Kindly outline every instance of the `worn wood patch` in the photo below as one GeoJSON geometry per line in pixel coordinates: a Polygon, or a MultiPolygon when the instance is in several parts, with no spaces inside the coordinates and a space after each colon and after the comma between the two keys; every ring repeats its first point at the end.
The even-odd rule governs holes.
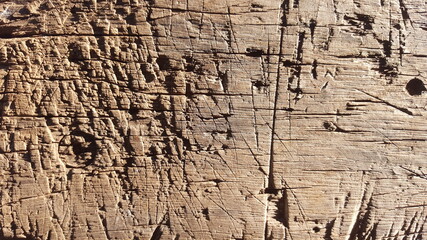
{"type": "Polygon", "coordinates": [[[365,240],[382,239],[415,240],[426,239],[427,163],[427,72],[427,2],[417,0],[63,0],[0,0],[0,239],[284,239],[365,240]]]}

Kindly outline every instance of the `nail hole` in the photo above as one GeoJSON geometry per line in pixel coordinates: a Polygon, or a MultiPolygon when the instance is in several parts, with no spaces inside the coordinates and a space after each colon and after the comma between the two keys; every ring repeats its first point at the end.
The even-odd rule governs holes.
{"type": "Polygon", "coordinates": [[[412,79],[407,83],[406,88],[407,92],[412,96],[417,95],[421,95],[423,91],[427,91],[427,90],[422,80],[415,78],[413,79],[412,79]]]}

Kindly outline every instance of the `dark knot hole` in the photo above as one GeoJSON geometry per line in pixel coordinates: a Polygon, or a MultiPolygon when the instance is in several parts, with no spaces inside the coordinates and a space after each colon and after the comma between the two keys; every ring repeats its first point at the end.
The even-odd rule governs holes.
{"type": "Polygon", "coordinates": [[[416,78],[412,79],[407,83],[406,88],[407,92],[412,96],[417,95],[421,95],[423,91],[425,91],[427,90],[422,80],[418,79],[419,78],[416,78]]]}

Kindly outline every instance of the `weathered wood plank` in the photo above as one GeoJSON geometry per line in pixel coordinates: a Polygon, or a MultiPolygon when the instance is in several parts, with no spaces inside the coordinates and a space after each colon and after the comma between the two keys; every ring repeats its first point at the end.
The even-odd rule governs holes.
{"type": "Polygon", "coordinates": [[[11,0],[0,2],[0,168],[1,204],[0,215],[0,239],[346,239],[424,239],[426,223],[427,152],[426,97],[426,3],[418,0],[271,0],[187,1],[145,0],[11,0]]]}

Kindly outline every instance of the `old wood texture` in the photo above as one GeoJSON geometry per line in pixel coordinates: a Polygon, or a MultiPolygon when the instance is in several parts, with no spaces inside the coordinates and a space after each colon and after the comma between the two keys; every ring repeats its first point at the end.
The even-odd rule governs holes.
{"type": "Polygon", "coordinates": [[[424,85],[427,81],[427,2],[419,0],[33,0],[1,0],[0,5],[0,204],[0,239],[186,239],[393,240],[427,240],[427,93],[424,85]]]}

